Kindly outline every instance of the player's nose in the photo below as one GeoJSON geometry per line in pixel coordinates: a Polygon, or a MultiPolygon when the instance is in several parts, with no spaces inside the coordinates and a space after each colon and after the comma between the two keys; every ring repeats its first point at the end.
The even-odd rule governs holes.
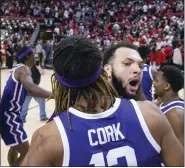
{"type": "Polygon", "coordinates": [[[135,75],[136,74],[140,75],[142,71],[142,70],[138,64],[137,63],[133,63],[132,66],[132,71],[135,75]]]}

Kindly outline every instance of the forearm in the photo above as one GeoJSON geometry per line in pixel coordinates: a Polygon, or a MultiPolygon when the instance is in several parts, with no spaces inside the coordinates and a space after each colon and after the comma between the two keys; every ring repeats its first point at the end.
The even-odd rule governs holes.
{"type": "Polygon", "coordinates": [[[35,85],[31,87],[29,91],[28,89],[28,94],[34,97],[37,97],[45,99],[50,98],[50,97],[52,93],[51,92],[44,89],[36,85],[35,85]]]}

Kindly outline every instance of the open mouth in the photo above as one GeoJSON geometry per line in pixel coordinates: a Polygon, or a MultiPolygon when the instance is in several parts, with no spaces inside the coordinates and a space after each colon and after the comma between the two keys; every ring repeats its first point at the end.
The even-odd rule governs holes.
{"type": "Polygon", "coordinates": [[[130,87],[132,91],[137,91],[139,86],[139,81],[140,83],[139,79],[136,78],[136,79],[131,80],[129,83],[130,87]]]}
{"type": "Polygon", "coordinates": [[[140,82],[139,81],[138,79],[135,79],[131,81],[130,80],[129,84],[134,87],[134,86],[138,86],[136,85],[140,82]]]}

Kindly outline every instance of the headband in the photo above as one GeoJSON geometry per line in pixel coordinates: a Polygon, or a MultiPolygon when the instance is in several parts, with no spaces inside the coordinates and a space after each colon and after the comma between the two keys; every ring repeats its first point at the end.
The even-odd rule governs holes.
{"type": "Polygon", "coordinates": [[[63,85],[67,87],[74,88],[78,88],[87,86],[97,80],[100,75],[101,71],[102,71],[102,67],[100,65],[99,67],[96,71],[91,77],[83,79],[75,80],[70,80],[63,77],[59,75],[59,74],[55,72],[55,75],[58,81],[63,85]]]}
{"type": "Polygon", "coordinates": [[[32,52],[33,51],[32,47],[30,47],[25,51],[23,52],[19,55],[18,56],[19,59],[21,59],[27,55],[28,54],[32,52]]]}

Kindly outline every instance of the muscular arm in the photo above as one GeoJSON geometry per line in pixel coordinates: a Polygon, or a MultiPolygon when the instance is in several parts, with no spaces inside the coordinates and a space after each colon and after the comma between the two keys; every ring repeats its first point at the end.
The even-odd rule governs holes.
{"type": "Polygon", "coordinates": [[[21,166],[25,166],[23,167],[30,166],[35,167],[40,166],[44,167],[49,166],[55,166],[60,167],[62,166],[63,150],[62,141],[57,127],[54,121],[51,122],[42,127],[34,133],[29,150],[22,163],[21,162],[21,166]]]}
{"type": "Polygon", "coordinates": [[[52,93],[42,88],[35,84],[34,84],[32,79],[30,70],[26,67],[22,67],[20,68],[16,71],[15,72],[15,78],[22,83],[24,87],[27,91],[29,94],[30,95],[35,96],[33,97],[37,97],[44,98],[45,99],[50,97],[51,94],[52,93]]]}
{"type": "Polygon", "coordinates": [[[167,118],[171,125],[176,136],[184,147],[184,111],[181,109],[173,109],[169,111],[166,115],[167,118]]]}
{"type": "Polygon", "coordinates": [[[162,138],[161,145],[161,156],[162,160],[166,167],[167,166],[184,166],[184,149],[183,147],[178,140],[175,135],[169,123],[169,122],[165,121],[161,126],[163,126],[164,133],[162,138]]]}
{"type": "Polygon", "coordinates": [[[161,159],[165,166],[184,166],[184,152],[183,147],[178,140],[175,135],[171,126],[167,119],[160,111],[160,110],[155,104],[151,102],[146,101],[144,102],[140,102],[140,108],[141,110],[148,127],[153,136],[156,141],[160,146],[161,147],[161,151],[160,156],[161,154],[161,159]]]}

